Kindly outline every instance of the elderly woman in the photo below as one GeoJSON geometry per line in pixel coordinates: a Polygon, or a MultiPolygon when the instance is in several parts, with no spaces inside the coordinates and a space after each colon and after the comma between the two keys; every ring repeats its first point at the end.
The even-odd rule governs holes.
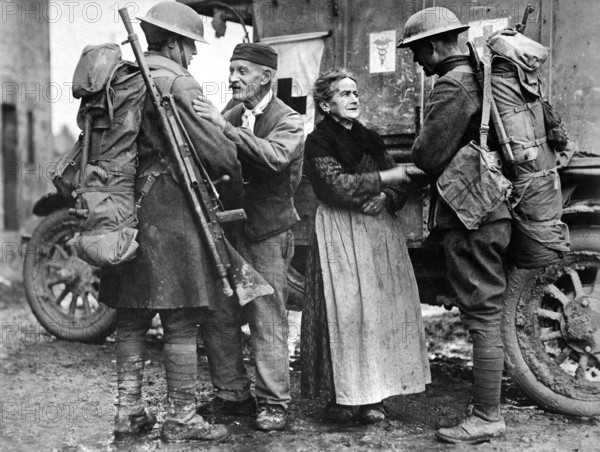
{"type": "Polygon", "coordinates": [[[358,122],[360,107],[355,77],[344,70],[330,70],[319,77],[314,86],[315,103],[324,117],[307,139],[305,147],[306,172],[320,204],[316,214],[315,229],[308,258],[302,331],[302,391],[304,397],[316,397],[321,392],[328,392],[332,399],[325,408],[325,420],[342,423],[353,421],[358,406],[358,419],[364,423],[375,423],[385,419],[384,399],[391,396],[423,391],[430,378],[417,286],[399,219],[395,214],[405,203],[410,179],[387,153],[381,137],[358,122]]]}

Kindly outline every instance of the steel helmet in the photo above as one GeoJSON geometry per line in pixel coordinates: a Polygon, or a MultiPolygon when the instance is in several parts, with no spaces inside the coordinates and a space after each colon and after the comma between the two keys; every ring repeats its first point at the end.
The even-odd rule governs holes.
{"type": "Polygon", "coordinates": [[[172,34],[183,36],[200,42],[207,43],[204,37],[204,27],[200,17],[190,6],[175,2],[163,2],[155,4],[147,13],[146,16],[138,17],[141,22],[141,27],[149,44],[160,42],[166,39],[172,34]]]}
{"type": "Polygon", "coordinates": [[[458,34],[468,29],[470,25],[463,25],[455,14],[449,9],[442,7],[430,7],[422,10],[412,15],[407,21],[405,25],[403,38],[398,42],[397,47],[408,47],[410,44],[422,39],[452,31],[458,34]]]}

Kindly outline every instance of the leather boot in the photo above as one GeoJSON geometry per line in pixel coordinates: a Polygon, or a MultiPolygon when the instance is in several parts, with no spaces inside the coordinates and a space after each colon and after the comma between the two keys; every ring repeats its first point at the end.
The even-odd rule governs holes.
{"type": "Polygon", "coordinates": [[[359,421],[364,424],[375,424],[385,420],[386,416],[386,411],[382,401],[378,403],[370,404],[361,406],[359,410],[359,421]]]}
{"type": "Polygon", "coordinates": [[[224,425],[218,424],[210,424],[201,416],[195,413],[194,406],[191,410],[181,411],[174,415],[170,413],[167,417],[161,429],[161,441],[172,443],[195,441],[218,441],[224,439],[229,436],[229,431],[224,425]]]}
{"type": "Polygon", "coordinates": [[[119,407],[116,414],[114,431],[115,439],[119,441],[135,437],[151,431],[156,422],[156,417],[149,411],[141,405],[126,407],[119,407]]]}
{"type": "Polygon", "coordinates": [[[256,428],[263,431],[284,430],[288,422],[287,411],[283,407],[276,405],[261,405],[259,409],[256,421],[256,428]]]}
{"type": "Polygon", "coordinates": [[[472,405],[469,408],[467,418],[454,427],[436,429],[435,435],[438,439],[445,442],[456,444],[464,443],[467,444],[475,444],[487,441],[495,437],[501,436],[506,431],[506,424],[499,411],[497,417],[490,417],[476,407],[472,405]]]}

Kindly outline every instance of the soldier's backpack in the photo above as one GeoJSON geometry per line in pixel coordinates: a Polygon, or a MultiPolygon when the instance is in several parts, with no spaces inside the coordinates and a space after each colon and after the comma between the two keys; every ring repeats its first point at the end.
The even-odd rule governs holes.
{"type": "Polygon", "coordinates": [[[569,139],[562,121],[542,98],[542,81],[539,69],[549,54],[544,46],[511,29],[504,29],[490,36],[486,43],[492,53],[492,90],[494,101],[499,111],[505,134],[498,133],[501,144],[509,143],[512,151],[513,174],[509,174],[513,187],[510,203],[513,219],[513,235],[511,245],[512,258],[518,268],[537,268],[559,261],[564,253],[570,250],[568,227],[561,221],[562,209],[562,197],[560,180],[556,166],[556,152],[562,151],[569,139]]]}
{"type": "Polygon", "coordinates": [[[134,190],[136,171],[137,145],[136,141],[141,125],[142,112],[146,96],[146,88],[137,66],[133,63],[122,60],[120,47],[114,43],[85,47],[74,74],[72,90],[75,97],[81,99],[77,120],[82,133],[70,152],[60,159],[53,171],[52,180],[59,193],[68,198],[75,207],[69,212],[82,218],[82,230],[69,241],[79,258],[95,266],[103,267],[121,264],[134,258],[138,245],[136,241],[137,229],[136,205],[134,190]]]}

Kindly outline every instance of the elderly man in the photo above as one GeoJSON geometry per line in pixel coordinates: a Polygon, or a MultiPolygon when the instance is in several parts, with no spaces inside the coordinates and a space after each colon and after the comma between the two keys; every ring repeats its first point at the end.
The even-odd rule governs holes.
{"type": "MultiPolygon", "coordinates": [[[[452,209],[435,192],[433,183],[430,226],[443,233],[443,243],[447,265],[447,276],[457,296],[462,319],[469,330],[473,341],[473,376],[472,399],[467,418],[457,426],[444,426],[436,431],[437,438],[450,443],[476,443],[502,434],[506,427],[500,411],[500,392],[504,358],[500,330],[503,297],[507,286],[505,270],[505,257],[511,234],[510,213],[505,203],[488,215],[477,230],[467,230],[452,209]]],[[[412,153],[415,164],[435,181],[461,147],[473,140],[477,141],[482,113],[482,92],[468,58],[461,50],[457,42],[458,34],[467,29],[449,9],[438,7],[425,9],[411,16],[406,23],[403,38],[398,47],[409,47],[414,54],[414,61],[421,65],[427,76],[439,76],[428,100],[421,132],[413,144],[412,153]]],[[[497,143],[490,143],[490,147],[497,147],[497,143]]]]}
{"type": "Polygon", "coordinates": [[[223,300],[220,308],[203,328],[203,337],[213,381],[217,391],[216,397],[209,403],[199,407],[198,412],[204,414],[216,414],[249,415],[254,413],[256,406],[249,389],[249,382],[242,358],[239,328],[241,318],[249,323],[254,351],[256,374],[255,392],[259,408],[256,425],[259,430],[283,430],[287,423],[287,407],[290,400],[290,391],[287,337],[288,328],[286,307],[287,289],[286,275],[294,252],[294,239],[291,228],[299,218],[294,206],[293,197],[301,177],[303,154],[303,122],[299,114],[275,97],[271,89],[277,67],[277,53],[267,45],[250,43],[237,45],[231,58],[229,81],[234,99],[240,103],[222,116],[212,104],[203,98],[194,101],[194,107],[199,116],[212,122],[236,146],[244,181],[244,192],[241,202],[247,216],[247,222],[233,233],[232,241],[238,250],[274,289],[274,294],[257,299],[243,308],[243,312],[234,300],[223,300]]]}

